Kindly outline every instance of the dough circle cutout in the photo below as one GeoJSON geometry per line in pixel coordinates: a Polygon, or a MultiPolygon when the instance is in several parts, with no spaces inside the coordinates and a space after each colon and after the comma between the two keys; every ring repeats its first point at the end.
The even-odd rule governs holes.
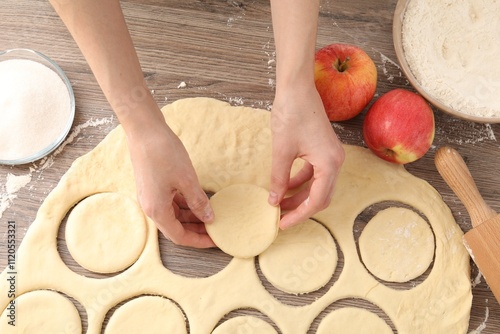
{"type": "Polygon", "coordinates": [[[237,333],[258,334],[277,334],[277,332],[270,324],[263,320],[259,318],[252,316],[238,316],[240,317],[235,317],[228,320],[216,327],[212,334],[233,334],[237,333]]]}
{"type": "Polygon", "coordinates": [[[280,208],[272,206],[268,202],[268,191],[258,186],[250,184],[235,184],[219,190],[209,199],[215,215],[214,222],[205,225],[207,232],[219,248],[226,253],[238,258],[250,258],[258,255],[268,248],[276,238],[278,233],[279,227],[280,208]]]}
{"type": "Polygon", "coordinates": [[[354,307],[345,307],[331,312],[322,320],[318,327],[317,334],[328,334],[332,333],[353,334],[367,333],[388,334],[393,334],[393,331],[385,321],[375,314],[367,310],[354,307]]]}
{"type": "Polygon", "coordinates": [[[126,196],[115,193],[100,193],[86,198],[77,204],[68,216],[66,227],[66,241],[69,252],[78,264],[88,270],[99,273],[114,273],[125,269],[134,263],[139,257],[146,243],[147,231],[147,226],[145,217],[137,202],[126,196]]]}
{"type": "Polygon", "coordinates": [[[82,329],[81,318],[74,304],[68,299],[57,292],[45,290],[38,290],[30,292],[24,294],[15,299],[13,304],[9,304],[0,317],[0,333],[4,334],[31,333],[53,333],[82,334],[82,329]],[[14,320],[15,327],[8,323],[14,320]],[[14,305],[14,309],[10,306],[14,305]]]}
{"type": "Polygon", "coordinates": [[[104,332],[106,334],[139,333],[157,334],[170,333],[180,334],[187,333],[185,318],[182,312],[177,305],[168,299],[160,296],[141,296],[126,303],[117,309],[110,318],[104,332]]]}
{"type": "Polygon", "coordinates": [[[368,223],[360,235],[359,242],[360,255],[364,264],[371,273],[384,281],[402,283],[418,277],[423,274],[432,262],[434,254],[434,238],[432,230],[426,221],[412,210],[399,207],[393,207],[378,212],[368,223]]]}
{"type": "Polygon", "coordinates": [[[322,225],[312,220],[308,220],[303,223],[279,232],[278,236],[274,243],[259,256],[259,264],[262,272],[268,281],[278,289],[288,293],[299,294],[315,291],[327,284],[334,274],[337,264],[338,256],[336,246],[333,238],[327,229],[322,225]]]}

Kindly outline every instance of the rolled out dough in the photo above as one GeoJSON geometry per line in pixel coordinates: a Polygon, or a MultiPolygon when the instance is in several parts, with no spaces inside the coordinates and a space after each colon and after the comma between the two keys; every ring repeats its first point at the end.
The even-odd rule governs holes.
{"type": "Polygon", "coordinates": [[[386,334],[393,334],[393,331],[387,323],[375,314],[363,309],[351,307],[346,307],[331,312],[323,319],[318,328],[317,334],[328,334],[332,333],[353,334],[363,334],[367,333],[386,334]]]}
{"type": "Polygon", "coordinates": [[[434,236],[427,222],[414,211],[404,208],[392,207],[379,212],[372,218],[364,229],[359,239],[359,247],[362,260],[370,272],[380,279],[391,282],[405,282],[418,277],[424,273],[431,263],[434,255],[434,236]]]}
{"type": "Polygon", "coordinates": [[[215,217],[214,221],[206,226],[207,231],[217,246],[221,248],[224,252],[230,255],[241,258],[250,258],[259,255],[273,243],[277,236],[279,227],[278,226],[280,215],[280,208],[272,206],[268,203],[268,190],[251,184],[236,184],[222,189],[214,194],[210,199],[210,203],[214,211],[215,217]]]}
{"type": "MultiPolygon", "coordinates": [[[[174,273],[164,266],[159,253],[158,232],[151,220],[146,218],[147,230],[146,243],[137,261],[122,272],[106,279],[91,279],[78,274],[64,264],[57,249],[57,234],[62,221],[73,206],[89,196],[99,193],[115,193],[135,201],[136,191],[125,135],[122,127],[114,130],[92,151],[76,160],[44,201],[18,249],[16,267],[19,278],[16,288],[17,301],[30,291],[52,289],[72,297],[85,308],[88,320],[87,334],[100,334],[107,314],[117,305],[126,305],[142,295],[165,296],[186,316],[190,334],[211,333],[226,315],[237,309],[251,309],[260,312],[284,334],[307,334],[314,321],[323,322],[323,311],[342,299],[355,304],[361,300],[377,305],[391,321],[397,334],[444,333],[464,334],[467,330],[472,297],[470,279],[469,256],[462,243],[462,232],[455,222],[449,209],[435,190],[426,182],[411,175],[402,166],[386,163],[364,148],[345,145],[346,159],[340,172],[334,196],[328,208],[312,217],[325,226],[333,236],[344,259],[338,278],[329,289],[316,299],[299,306],[285,305],[264,287],[257,273],[255,259],[233,258],[225,268],[212,276],[201,278],[188,278],[174,273]],[[397,201],[408,205],[424,215],[430,224],[436,240],[432,270],[421,283],[406,290],[394,289],[375,279],[364,266],[358,254],[353,228],[358,215],[372,205],[387,201],[397,201]]],[[[269,190],[271,163],[271,146],[270,115],[268,111],[243,107],[231,107],[228,103],[206,98],[196,98],[176,101],[162,109],[168,124],[179,136],[189,153],[201,185],[206,191],[215,192],[234,184],[251,184],[269,190]]],[[[150,332],[146,326],[162,320],[151,316],[148,321],[131,316],[130,327],[140,323],[142,332],[150,332]]],[[[0,291],[8,291],[9,268],[0,274],[0,291]]],[[[5,310],[12,298],[0,293],[0,310],[5,310]]],[[[121,217],[114,207],[105,206],[100,210],[110,212],[110,218],[121,217]]],[[[49,309],[41,307],[30,313],[30,318],[35,319],[49,309]]],[[[67,319],[63,313],[52,312],[46,319],[67,319]]],[[[356,321],[369,323],[370,318],[361,315],[356,321]]],[[[125,245],[134,241],[127,237],[120,240],[125,245]]],[[[287,298],[302,298],[291,293],[287,298]]],[[[120,308],[111,317],[117,316],[120,308]]]]}
{"type": "Polygon", "coordinates": [[[171,333],[180,334],[187,333],[186,324],[183,314],[175,304],[168,299],[158,296],[142,296],[127,302],[116,310],[111,317],[105,329],[104,334],[142,333],[155,334],[171,333]]]}
{"type": "Polygon", "coordinates": [[[14,334],[23,333],[27,334],[46,333],[59,333],[78,334],[82,332],[82,328],[80,316],[74,304],[68,299],[57,292],[51,291],[40,290],[26,293],[16,298],[12,309],[5,309],[0,318],[0,333],[5,334],[14,334]],[[10,320],[14,322],[9,324],[10,320]]]}
{"type": "Polygon", "coordinates": [[[305,222],[280,232],[275,242],[259,256],[259,262],[262,273],[271,284],[282,291],[294,294],[308,293],[319,289],[328,283],[334,274],[338,259],[337,254],[336,246],[332,236],[327,229],[320,224],[312,220],[308,220],[305,222]]]}
{"type": "Polygon", "coordinates": [[[115,193],[102,193],[89,196],[76,205],[69,215],[66,227],[66,240],[68,249],[77,263],[88,270],[100,273],[112,273],[120,271],[133,264],[141,254],[146,241],[147,228],[144,215],[138,204],[129,197],[115,193]]]}

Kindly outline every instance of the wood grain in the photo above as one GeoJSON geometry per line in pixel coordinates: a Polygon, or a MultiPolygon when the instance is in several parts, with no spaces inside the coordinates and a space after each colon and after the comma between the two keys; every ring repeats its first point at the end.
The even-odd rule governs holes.
{"type": "Polygon", "coordinates": [[[465,206],[470,217],[472,226],[477,227],[486,221],[496,216],[496,212],[489,207],[482,197],[478,190],[474,180],[464,161],[458,152],[452,148],[445,146],[437,150],[435,157],[435,163],[438,171],[446,182],[465,206]]]}
{"type": "MultiPolygon", "coordinates": [[[[234,104],[269,109],[274,97],[275,59],[269,1],[265,0],[189,0],[185,1],[163,0],[123,0],[122,5],[143,69],[146,80],[159,106],[182,98],[201,96],[217,98],[234,104]],[[184,88],[178,88],[180,81],[188,85],[184,88]]],[[[63,149],[46,160],[16,167],[0,166],[0,199],[9,206],[0,216],[0,268],[4,268],[7,262],[7,254],[5,245],[8,221],[15,221],[17,241],[21,242],[41,203],[75,159],[95,147],[118,123],[83,57],[68,32],[47,1],[33,0],[2,0],[0,4],[0,49],[19,48],[32,48],[52,58],[63,68],[74,87],[77,113],[73,127],[63,149]],[[16,175],[31,175],[31,183],[9,198],[5,194],[5,184],[8,173],[16,175]]],[[[433,147],[423,158],[407,166],[411,173],[427,181],[437,189],[450,208],[457,222],[465,232],[471,229],[470,220],[464,206],[440,176],[434,165],[434,155],[437,148],[446,145],[456,148],[463,157],[484,199],[493,210],[500,213],[500,149],[496,138],[500,133],[500,125],[477,124],[453,118],[435,109],[436,125],[436,136],[433,147]]],[[[377,66],[379,78],[377,92],[377,97],[394,88],[412,89],[399,67],[392,43],[392,17],[397,0],[353,0],[349,2],[322,0],[317,44],[318,48],[334,42],[352,43],[362,47],[373,59],[377,66]]],[[[228,260],[219,250],[199,251],[177,247],[162,238],[160,242],[165,265],[176,269],[188,276],[211,275],[213,268],[200,259],[210,258],[216,268],[223,268],[228,260]]],[[[474,265],[472,265],[473,292],[474,296],[469,331],[484,327],[482,334],[500,333],[500,307],[474,265]]],[[[361,129],[364,113],[354,119],[332,125],[344,143],[364,146],[361,129]]],[[[84,273],[64,250],[64,236],[60,233],[61,256],[74,271],[84,273]]],[[[312,294],[300,297],[278,296],[291,303],[300,304],[318,296],[312,294]]],[[[345,300],[344,304],[366,307],[383,316],[383,312],[376,307],[356,300],[345,300]]],[[[358,217],[360,226],[368,220],[369,212],[358,217]]],[[[85,312],[80,309],[85,323],[85,312]]]]}

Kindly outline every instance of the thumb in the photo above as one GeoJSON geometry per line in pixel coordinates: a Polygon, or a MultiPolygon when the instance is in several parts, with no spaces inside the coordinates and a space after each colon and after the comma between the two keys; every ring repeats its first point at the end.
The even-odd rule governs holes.
{"type": "Polygon", "coordinates": [[[214,219],[214,214],[213,210],[210,205],[208,197],[199,185],[192,187],[186,187],[188,188],[181,191],[183,195],[187,205],[193,214],[204,223],[211,223],[214,219]]]}

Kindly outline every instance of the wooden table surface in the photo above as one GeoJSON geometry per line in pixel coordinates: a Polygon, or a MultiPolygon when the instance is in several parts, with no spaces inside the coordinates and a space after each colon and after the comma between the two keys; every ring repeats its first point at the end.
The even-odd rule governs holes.
{"type": "MultiPolygon", "coordinates": [[[[202,96],[215,98],[239,105],[269,109],[273,102],[275,70],[275,59],[269,3],[265,0],[191,0],[185,1],[163,0],[124,0],[122,4],[143,68],[145,77],[160,107],[181,98],[202,96]],[[187,87],[179,88],[180,82],[185,82],[187,87]]],[[[14,167],[0,165],[0,268],[4,268],[7,262],[6,247],[7,222],[12,219],[17,225],[17,241],[21,241],[41,203],[76,158],[93,149],[118,123],[77,46],[48,2],[37,0],[2,0],[0,4],[0,50],[12,48],[29,48],[37,50],[54,59],[64,70],[72,83],[76,98],[76,117],[68,139],[63,144],[63,148],[42,161],[14,167]],[[18,176],[26,176],[32,179],[16,193],[8,193],[6,187],[8,173],[18,176]]],[[[468,213],[436,171],[433,160],[437,148],[447,144],[454,147],[463,155],[483,197],[494,210],[500,212],[500,149],[496,137],[500,135],[500,125],[474,123],[457,119],[435,110],[436,124],[436,135],[433,147],[422,159],[406,166],[411,173],[427,181],[438,190],[451,209],[458,224],[465,231],[471,228],[468,213]]],[[[392,18],[397,0],[352,0],[348,2],[324,0],[321,7],[317,48],[336,42],[355,44],[364,49],[376,63],[379,77],[376,97],[396,87],[412,89],[399,67],[392,42],[392,18]]],[[[472,265],[471,280],[474,294],[469,332],[491,334],[500,332],[500,307],[474,265],[472,265]]],[[[203,275],[224,266],[228,259],[219,250],[198,251],[174,246],[161,237],[162,249],[169,257],[169,267],[187,275],[200,275],[196,270],[206,271],[203,275]],[[199,257],[212,257],[214,265],[204,266],[199,257]]],[[[364,146],[361,132],[364,113],[354,119],[333,125],[343,142],[364,146]]],[[[60,250],[67,263],[77,271],[82,270],[70,258],[64,246],[64,235],[61,233],[60,250]]]]}

